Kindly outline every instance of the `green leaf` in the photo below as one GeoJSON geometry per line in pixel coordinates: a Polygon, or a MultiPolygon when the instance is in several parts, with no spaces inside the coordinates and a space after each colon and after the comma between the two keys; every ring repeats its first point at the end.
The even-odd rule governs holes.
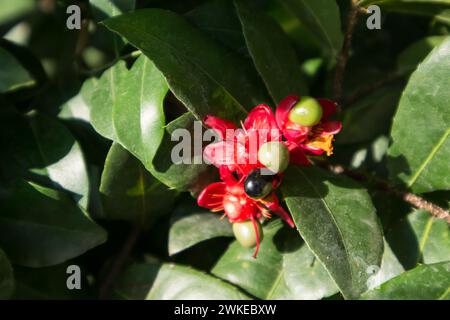
{"type": "Polygon", "coordinates": [[[440,21],[445,23],[450,24],[450,1],[448,0],[378,0],[363,0],[358,3],[362,6],[368,7],[370,5],[378,5],[384,10],[408,14],[427,16],[433,17],[440,21]]]}
{"type": "Polygon", "coordinates": [[[450,114],[448,110],[448,103],[450,99],[450,76],[450,36],[441,45],[434,49],[412,75],[400,101],[398,109],[393,121],[391,135],[393,142],[388,152],[388,165],[392,179],[397,177],[409,188],[418,193],[450,189],[450,176],[443,173],[448,171],[448,160],[450,156],[450,114]]]}
{"type": "Polygon", "coordinates": [[[174,164],[171,158],[172,149],[177,143],[171,140],[171,133],[177,129],[194,130],[194,117],[188,113],[175,120],[166,126],[163,106],[164,98],[168,91],[166,80],[151,61],[142,55],[135,63],[130,70],[126,69],[125,62],[120,62],[106,71],[98,81],[91,81],[85,84],[82,89],[82,97],[89,104],[91,122],[95,129],[102,135],[120,144],[142,162],[146,168],[159,180],[171,188],[182,190],[187,190],[202,181],[202,175],[208,170],[208,166],[203,164],[174,164]]]}
{"type": "Polygon", "coordinates": [[[388,87],[379,89],[363,98],[344,110],[342,117],[342,124],[343,130],[336,136],[336,142],[342,144],[358,143],[368,141],[383,133],[388,134],[392,117],[395,112],[403,87],[402,85],[393,85],[388,87]]]}
{"type": "Polygon", "coordinates": [[[225,46],[245,56],[249,56],[240,22],[235,9],[233,2],[229,0],[212,0],[204,3],[186,14],[185,17],[196,26],[211,37],[221,43],[225,46]]]}
{"type": "Polygon", "coordinates": [[[428,300],[432,299],[443,300],[450,300],[450,261],[429,265],[421,265],[394,278],[377,288],[364,293],[362,299],[371,300],[369,299],[382,300],[428,300]]]}
{"type": "Polygon", "coordinates": [[[88,218],[83,210],[76,205],[63,193],[55,190],[22,180],[7,188],[2,187],[0,195],[0,245],[5,251],[13,262],[24,266],[35,267],[54,265],[80,255],[92,248],[101,244],[106,241],[106,232],[88,218]]]}
{"type": "Polygon", "coordinates": [[[89,123],[91,122],[90,115],[90,99],[96,88],[98,82],[98,78],[90,78],[84,82],[78,94],[73,97],[66,102],[62,105],[59,112],[58,117],[65,120],[78,120],[83,121],[89,123]]]}
{"type": "Polygon", "coordinates": [[[414,71],[416,68],[426,57],[432,50],[434,48],[439,45],[445,40],[446,36],[429,36],[418,41],[414,43],[408,47],[400,53],[397,59],[397,66],[398,72],[403,73],[408,73],[414,71]]]}
{"type": "Polygon", "coordinates": [[[57,300],[80,299],[87,299],[88,284],[85,278],[87,272],[81,268],[81,290],[69,290],[67,286],[67,280],[70,275],[67,271],[67,267],[71,264],[68,263],[67,263],[49,267],[37,268],[32,268],[16,266],[15,272],[16,289],[12,299],[19,300],[57,300]]]}
{"type": "Polygon", "coordinates": [[[337,288],[325,269],[294,231],[282,227],[282,223],[278,220],[264,227],[264,236],[257,259],[253,258],[254,248],[248,249],[244,248],[235,240],[212,269],[213,274],[241,288],[260,299],[319,299],[333,295],[337,292],[337,288]]]}
{"type": "Polygon", "coordinates": [[[430,264],[445,261],[450,261],[450,231],[447,224],[444,220],[437,219],[431,216],[428,212],[422,210],[418,210],[413,212],[406,217],[398,221],[388,232],[386,236],[393,249],[406,269],[414,268],[418,263],[430,264]]]}
{"type": "Polygon", "coordinates": [[[31,75],[18,61],[15,57],[6,50],[0,46],[0,64],[2,67],[0,70],[0,93],[10,92],[19,89],[26,87],[33,86],[35,83],[35,81],[31,75]]]}
{"type": "MultiPolygon", "coordinates": [[[[31,11],[35,8],[36,4],[34,0],[18,0],[14,1],[0,1],[0,24],[4,24],[10,22],[27,13],[31,11]]],[[[4,66],[3,64],[2,62],[2,66],[4,66]]]]}
{"type": "Polygon", "coordinates": [[[331,175],[315,167],[307,168],[295,167],[288,170],[283,181],[282,190],[287,204],[299,232],[311,250],[324,265],[346,298],[356,298],[367,289],[368,269],[380,266],[383,250],[382,231],[369,196],[363,188],[353,181],[345,177],[331,175]]]}
{"type": "Polygon", "coordinates": [[[172,92],[193,114],[199,120],[210,114],[238,122],[245,114],[246,108],[250,108],[266,100],[264,89],[254,73],[250,65],[236,54],[217,43],[187,22],[184,18],[172,12],[156,9],[145,9],[122,15],[108,20],[104,22],[107,27],[123,36],[152,60],[156,66],[164,75],[172,92]]]}
{"type": "Polygon", "coordinates": [[[91,6],[100,11],[104,16],[99,18],[113,17],[119,15],[125,12],[133,10],[135,7],[135,0],[89,0],[91,6]]]}
{"type": "Polygon", "coordinates": [[[0,300],[6,299],[10,298],[14,290],[14,280],[13,269],[5,253],[0,249],[0,300]]]}
{"type": "Polygon", "coordinates": [[[331,62],[341,50],[343,43],[343,35],[341,29],[341,25],[339,7],[335,1],[323,0],[286,0],[282,2],[287,8],[289,10],[294,13],[303,24],[308,28],[310,32],[316,35],[325,53],[330,59],[331,62]]]}
{"type": "Polygon", "coordinates": [[[222,219],[218,213],[212,213],[189,203],[190,204],[183,204],[176,208],[172,216],[171,225],[169,232],[169,240],[168,247],[169,255],[174,255],[194,245],[206,240],[217,237],[227,237],[234,236],[230,222],[226,219],[222,219]]]}
{"type": "Polygon", "coordinates": [[[371,289],[376,287],[396,276],[404,272],[404,269],[389,245],[389,243],[384,240],[384,251],[380,268],[372,267],[374,268],[368,268],[367,272],[370,276],[368,280],[367,279],[368,288],[371,289]]]}
{"type": "MultiPolygon", "coordinates": [[[[136,0],[89,0],[93,16],[96,22],[100,22],[108,18],[120,15],[126,12],[134,10],[136,0]]],[[[99,37],[106,38],[112,46],[112,48],[115,52],[116,56],[118,56],[121,49],[125,44],[127,42],[119,36],[110,33],[105,29],[101,29],[100,32],[99,37]]]]}
{"type": "Polygon", "coordinates": [[[154,223],[156,219],[169,211],[174,200],[176,193],[162,184],[146,171],[140,162],[118,144],[114,142],[106,158],[101,180],[100,191],[102,195],[105,218],[113,220],[125,220],[134,222],[138,222],[148,227],[154,223]]]}
{"type": "Polygon", "coordinates": [[[41,184],[49,185],[56,189],[63,189],[70,192],[72,196],[84,210],[88,208],[90,185],[85,160],[79,144],[66,127],[57,120],[45,115],[34,112],[24,116],[13,110],[6,110],[2,112],[0,131],[3,138],[0,143],[6,155],[2,160],[5,164],[4,168],[0,171],[2,176],[11,178],[24,177],[41,184]]]}
{"type": "MultiPolygon", "coordinates": [[[[183,154],[183,160],[189,160],[190,163],[174,162],[172,158],[172,152],[175,146],[184,141],[177,142],[172,140],[172,133],[176,130],[187,130],[190,134],[186,137],[195,137],[195,132],[200,132],[202,128],[201,124],[189,111],[166,125],[163,139],[157,152],[153,160],[152,166],[150,170],[155,177],[168,186],[175,189],[184,191],[188,190],[195,194],[201,191],[205,186],[213,181],[218,173],[215,167],[204,164],[195,164],[195,158],[202,155],[195,153],[195,145],[191,156],[188,157],[183,154]]],[[[190,139],[186,145],[191,145],[190,139]]],[[[198,149],[201,153],[201,148],[198,149]]]]}
{"type": "Polygon", "coordinates": [[[286,35],[279,25],[263,12],[259,12],[249,5],[244,1],[235,1],[235,5],[238,12],[247,45],[255,65],[263,80],[273,100],[276,104],[289,94],[307,94],[307,87],[304,79],[301,73],[301,64],[297,57],[294,49],[291,45],[286,35]]]}
{"type": "Polygon", "coordinates": [[[124,299],[169,300],[235,300],[248,299],[248,297],[242,293],[236,288],[229,284],[197,270],[187,267],[170,263],[161,263],[152,261],[147,263],[134,264],[127,268],[118,280],[114,291],[116,295],[124,299]]]}

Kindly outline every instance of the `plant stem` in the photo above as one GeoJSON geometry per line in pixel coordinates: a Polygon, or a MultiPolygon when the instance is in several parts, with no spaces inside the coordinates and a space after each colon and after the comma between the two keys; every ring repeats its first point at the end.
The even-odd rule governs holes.
{"type": "Polygon", "coordinates": [[[346,98],[343,99],[342,103],[345,107],[346,106],[350,105],[363,98],[370,94],[376,90],[393,83],[398,82],[404,78],[402,75],[396,74],[389,74],[384,78],[380,80],[369,85],[365,86],[361,88],[351,95],[346,98]]]}
{"type": "Polygon", "coordinates": [[[100,287],[99,292],[99,299],[108,299],[109,297],[110,291],[113,286],[115,281],[117,277],[120,273],[141,232],[141,224],[136,223],[130,233],[127,239],[118,255],[114,261],[109,273],[108,273],[100,287]]]}
{"type": "Polygon", "coordinates": [[[349,50],[350,48],[354,30],[358,20],[358,17],[361,11],[360,7],[358,5],[357,0],[351,0],[351,6],[347,21],[347,29],[344,38],[344,42],[341,51],[337,57],[337,61],[335,74],[334,87],[334,100],[339,103],[341,102],[342,94],[342,90],[345,70],[346,68],[349,55],[349,50]]]}
{"type": "Polygon", "coordinates": [[[93,76],[102,71],[110,67],[111,67],[119,61],[122,60],[126,60],[139,57],[142,53],[140,50],[135,50],[128,54],[121,56],[118,57],[114,59],[110,62],[97,68],[89,70],[85,70],[85,69],[80,70],[81,73],[89,76],[93,76]]]}
{"type": "Polygon", "coordinates": [[[432,215],[437,218],[445,220],[448,223],[450,223],[450,212],[434,204],[415,194],[406,191],[400,190],[392,186],[387,182],[371,175],[370,174],[357,171],[346,168],[344,166],[337,164],[339,165],[328,165],[327,168],[332,172],[336,174],[344,174],[355,180],[372,183],[374,187],[378,189],[392,194],[398,197],[404,201],[419,209],[422,209],[427,211],[432,215]]]}

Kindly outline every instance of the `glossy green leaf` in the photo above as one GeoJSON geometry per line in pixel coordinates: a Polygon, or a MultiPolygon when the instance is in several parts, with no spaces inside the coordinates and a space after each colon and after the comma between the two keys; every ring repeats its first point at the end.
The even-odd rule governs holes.
{"type": "Polygon", "coordinates": [[[7,299],[11,296],[14,290],[14,280],[13,269],[5,253],[0,249],[0,300],[7,299]]]}
{"type": "Polygon", "coordinates": [[[90,123],[90,99],[96,87],[98,82],[98,78],[90,78],[84,82],[78,94],[73,97],[62,105],[60,111],[58,115],[61,119],[70,120],[78,120],[90,123]]]}
{"type": "Polygon", "coordinates": [[[298,18],[308,29],[312,33],[316,35],[325,53],[332,59],[340,52],[343,44],[343,35],[341,29],[341,25],[339,7],[335,1],[321,0],[286,0],[282,2],[287,8],[289,10],[295,14],[298,18]]]}
{"type": "Polygon", "coordinates": [[[397,255],[405,268],[409,269],[414,267],[420,263],[430,264],[445,261],[450,261],[450,231],[447,224],[444,220],[437,219],[431,216],[428,212],[421,210],[417,210],[408,215],[407,217],[403,218],[391,227],[386,236],[397,255]]]}
{"type": "Polygon", "coordinates": [[[135,0],[89,0],[91,6],[102,13],[106,17],[113,17],[121,14],[125,12],[133,10],[135,7],[135,0]]]}
{"type": "Polygon", "coordinates": [[[36,4],[34,0],[18,0],[14,1],[0,1],[0,24],[7,23],[31,11],[35,8],[36,4]]]}
{"type": "Polygon", "coordinates": [[[18,61],[13,55],[6,50],[0,46],[0,65],[2,66],[0,70],[0,93],[10,92],[18,89],[31,86],[35,84],[35,81],[31,75],[18,61]]]}
{"type": "Polygon", "coordinates": [[[439,45],[445,40],[446,36],[429,36],[414,43],[401,52],[397,60],[397,68],[400,73],[411,72],[415,70],[417,66],[421,63],[432,50],[434,48],[439,45]]]}
{"type": "Polygon", "coordinates": [[[391,177],[400,179],[406,186],[416,192],[428,192],[436,190],[445,190],[450,189],[450,176],[442,173],[448,171],[448,160],[450,156],[450,114],[448,110],[448,104],[450,100],[450,76],[450,38],[447,38],[441,45],[434,49],[412,75],[400,101],[399,107],[394,119],[391,134],[393,142],[388,152],[389,157],[388,162],[391,177]]]}
{"type": "Polygon", "coordinates": [[[249,56],[242,30],[241,25],[234,6],[233,1],[227,0],[214,0],[206,2],[190,11],[185,15],[187,19],[212,38],[218,41],[227,47],[245,56],[249,56]]]}
{"type": "Polygon", "coordinates": [[[246,295],[242,293],[236,288],[229,284],[204,273],[188,267],[169,263],[162,264],[158,262],[153,261],[148,263],[134,264],[127,268],[119,278],[114,291],[117,296],[124,299],[169,300],[234,300],[249,299],[246,295]]]}
{"type": "Polygon", "coordinates": [[[303,238],[317,258],[322,262],[346,298],[356,298],[367,289],[367,281],[370,275],[366,270],[380,266],[383,250],[382,231],[369,196],[365,190],[355,182],[345,177],[331,175],[317,168],[311,168],[293,167],[287,171],[281,188],[287,204],[298,230],[303,238]]]}
{"type": "Polygon", "coordinates": [[[122,15],[108,20],[104,22],[107,27],[123,36],[152,60],[156,66],[164,75],[172,92],[193,114],[198,120],[209,114],[213,114],[220,117],[238,121],[242,118],[246,110],[266,100],[263,87],[250,65],[236,54],[216,42],[191,25],[182,17],[172,12],[156,9],[145,9],[122,15]]]}
{"type": "Polygon", "coordinates": [[[358,3],[362,6],[368,7],[370,5],[379,5],[381,8],[383,10],[402,13],[418,15],[429,16],[433,17],[442,22],[450,24],[450,1],[448,0],[378,0],[363,0],[358,3]]]}
{"type": "Polygon", "coordinates": [[[443,262],[441,263],[426,265],[421,265],[394,278],[377,288],[367,292],[362,297],[362,299],[391,300],[429,300],[433,299],[442,300],[450,300],[450,262],[443,262]]]}
{"type": "Polygon", "coordinates": [[[82,98],[89,103],[91,123],[100,134],[120,144],[142,162],[146,168],[159,180],[171,188],[187,191],[202,180],[202,175],[209,169],[207,165],[195,164],[174,164],[171,158],[172,149],[178,142],[171,141],[171,133],[177,129],[193,131],[195,118],[189,113],[185,114],[166,126],[163,105],[164,98],[168,90],[166,82],[162,75],[151,61],[142,55],[128,71],[124,62],[120,62],[106,71],[98,81],[91,81],[85,84],[82,89],[82,98]]]}
{"type": "Polygon", "coordinates": [[[106,232],[88,218],[84,211],[75,204],[66,195],[61,192],[26,181],[19,181],[7,188],[3,186],[0,195],[0,245],[5,251],[10,259],[15,263],[26,266],[35,267],[47,266],[57,264],[82,254],[88,250],[101,244],[106,240],[106,232]]]}
{"type": "Polygon", "coordinates": [[[253,258],[254,248],[247,249],[241,246],[238,242],[234,241],[212,269],[213,274],[241,288],[260,299],[320,299],[335,294],[337,290],[336,286],[321,263],[316,259],[312,253],[293,230],[288,230],[287,226],[283,229],[281,221],[275,221],[264,227],[264,236],[257,259],[253,258]]]}
{"type": "Polygon", "coordinates": [[[169,255],[173,255],[201,242],[212,238],[221,237],[232,237],[233,235],[231,224],[227,219],[223,219],[219,213],[212,213],[206,210],[200,208],[192,204],[183,204],[176,208],[172,216],[169,234],[168,247],[169,255]]]}
{"type": "Polygon", "coordinates": [[[149,227],[159,217],[170,211],[176,192],[169,189],[151,175],[135,157],[117,143],[114,142],[106,158],[101,180],[100,191],[102,195],[104,213],[106,219],[117,220],[124,220],[136,222],[149,227]]]}
{"type": "Polygon", "coordinates": [[[301,73],[300,62],[293,47],[291,45],[288,38],[279,25],[268,16],[252,7],[247,2],[239,0],[234,2],[238,12],[247,45],[255,65],[261,76],[273,100],[276,104],[289,94],[307,94],[307,88],[306,83],[301,73]]]}
{"type": "Polygon", "coordinates": [[[12,110],[2,111],[0,131],[2,134],[1,145],[6,154],[3,160],[5,164],[1,171],[2,176],[15,179],[19,176],[44,184],[49,185],[57,189],[63,189],[70,192],[72,196],[82,208],[87,209],[88,204],[90,187],[86,164],[79,144],[74,138],[69,130],[57,120],[43,114],[33,113],[24,116],[12,110]]]}
{"type": "MultiPolygon", "coordinates": [[[[93,17],[96,22],[100,22],[108,18],[120,15],[126,12],[131,11],[135,8],[136,0],[89,0],[93,17]]],[[[120,37],[116,35],[110,33],[105,29],[101,29],[98,36],[106,39],[111,44],[112,48],[115,52],[117,57],[121,48],[126,42],[120,37]]]]}
{"type": "Polygon", "coordinates": [[[370,267],[365,271],[370,275],[367,281],[367,285],[369,289],[375,288],[383,283],[404,272],[404,269],[395,254],[392,250],[388,242],[384,241],[384,251],[381,265],[379,268],[375,266],[371,268],[370,267]]]}
{"type": "MultiPolygon", "coordinates": [[[[200,132],[202,128],[201,124],[189,111],[166,125],[163,139],[157,152],[153,160],[151,171],[154,176],[168,186],[178,190],[189,190],[195,194],[199,192],[208,184],[214,180],[217,173],[215,167],[204,164],[195,164],[195,158],[199,158],[200,154],[195,154],[195,146],[191,151],[192,155],[186,156],[184,153],[182,161],[174,161],[172,158],[172,153],[174,149],[179,143],[183,143],[183,140],[177,141],[172,141],[172,134],[177,130],[181,130],[189,132],[188,138],[195,137],[195,131],[200,132]],[[189,163],[182,162],[187,160],[189,163]]],[[[187,140],[186,144],[191,146],[191,140],[187,140]]],[[[200,141],[200,138],[195,141],[200,141]]]]}

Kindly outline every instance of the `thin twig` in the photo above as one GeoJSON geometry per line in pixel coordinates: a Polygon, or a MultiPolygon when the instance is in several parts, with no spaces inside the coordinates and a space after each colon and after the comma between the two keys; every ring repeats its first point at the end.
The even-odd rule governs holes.
{"type": "Polygon", "coordinates": [[[139,236],[141,231],[141,227],[139,223],[136,223],[129,235],[120,252],[113,263],[109,273],[108,273],[100,287],[99,292],[99,299],[108,299],[109,297],[110,291],[113,286],[115,281],[117,277],[120,273],[139,236]]]}
{"type": "Polygon", "coordinates": [[[404,76],[397,74],[393,73],[395,74],[390,74],[386,77],[377,81],[372,84],[370,84],[361,88],[351,95],[343,99],[342,104],[342,105],[347,106],[352,104],[364,97],[381,88],[387,85],[401,80],[404,76]]]}
{"type": "Polygon", "coordinates": [[[88,70],[89,69],[81,69],[80,67],[80,73],[81,73],[88,76],[93,76],[102,71],[106,69],[111,67],[119,61],[122,60],[126,60],[136,58],[138,57],[143,53],[139,50],[135,50],[125,55],[117,57],[108,63],[97,68],[88,70]]]}
{"type": "Polygon", "coordinates": [[[372,183],[375,188],[379,189],[397,196],[406,202],[419,209],[422,209],[427,211],[432,215],[437,218],[442,219],[450,223],[450,212],[434,204],[415,194],[406,191],[400,190],[390,185],[385,181],[369,174],[349,169],[341,165],[328,165],[327,168],[334,173],[339,174],[344,174],[354,179],[355,180],[372,183]]]}
{"type": "Polygon", "coordinates": [[[358,20],[358,17],[361,12],[360,8],[357,0],[351,0],[351,7],[348,16],[347,29],[344,38],[344,42],[341,51],[337,57],[337,61],[335,74],[334,87],[334,99],[339,103],[341,102],[342,94],[342,90],[345,70],[347,65],[348,57],[354,30],[358,20]]]}

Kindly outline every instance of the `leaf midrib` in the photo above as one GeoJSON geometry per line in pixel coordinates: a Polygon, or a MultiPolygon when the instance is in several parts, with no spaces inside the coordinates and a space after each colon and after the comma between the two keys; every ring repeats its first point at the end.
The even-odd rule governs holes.
{"type": "Polygon", "coordinates": [[[326,41],[332,52],[334,52],[334,49],[336,49],[331,39],[326,31],[325,27],[320,23],[320,20],[308,4],[303,0],[301,0],[304,6],[305,7],[316,22],[320,29],[322,34],[323,34],[326,41]]]}
{"type": "MultiPolygon", "coordinates": [[[[214,83],[220,87],[235,103],[235,104],[239,106],[241,110],[245,114],[249,113],[242,105],[228,90],[224,85],[219,82],[210,74],[202,67],[192,60],[187,56],[175,48],[169,43],[161,39],[153,34],[149,32],[145,34],[158,42],[164,45],[171,50],[172,53],[176,56],[180,56],[200,70],[203,73],[214,83]]],[[[189,106],[189,111],[194,114],[197,119],[202,120],[198,113],[189,106]]],[[[138,48],[140,48],[132,41],[129,42],[138,48]]],[[[113,29],[114,33],[115,32],[119,34],[121,33],[113,29]]],[[[167,77],[163,74],[168,84],[167,77]]],[[[183,102],[186,106],[190,104],[183,102]]],[[[179,96],[176,97],[182,101],[179,96]]],[[[148,55],[147,58],[152,59],[148,55]]],[[[146,53],[141,49],[144,54],[146,53]]],[[[171,91],[175,94],[175,92],[171,91]]],[[[156,65],[155,61],[154,62],[156,65]]]]}
{"type": "MultiPolygon", "coordinates": [[[[354,279],[353,269],[349,261],[350,261],[350,255],[341,230],[333,214],[326,201],[323,197],[321,197],[319,192],[317,190],[314,185],[310,180],[302,171],[302,170],[296,167],[295,169],[301,174],[310,185],[313,190],[318,196],[319,198],[323,203],[327,211],[330,215],[339,234],[340,235],[342,244],[343,244],[345,253],[348,259],[346,259],[347,264],[350,271],[351,281],[352,285],[353,283],[353,277],[354,279]]],[[[328,268],[326,264],[322,262],[319,256],[315,254],[315,255],[318,259],[328,271],[328,268]]],[[[311,247],[309,244],[308,246],[313,253],[315,253],[315,252],[311,247]]],[[[336,282],[339,288],[341,286],[336,282]]]]}
{"type": "Polygon", "coordinates": [[[409,188],[412,187],[428,165],[429,162],[433,159],[436,154],[440,149],[447,139],[450,134],[450,126],[444,133],[438,142],[432,149],[428,156],[426,157],[424,161],[419,167],[419,168],[408,183],[407,185],[409,188]]]}

